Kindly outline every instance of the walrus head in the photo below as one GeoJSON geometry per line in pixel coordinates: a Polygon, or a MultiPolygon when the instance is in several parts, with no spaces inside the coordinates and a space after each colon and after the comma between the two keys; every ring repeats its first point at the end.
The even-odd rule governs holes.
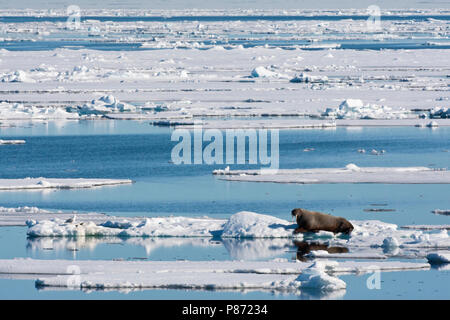
{"type": "Polygon", "coordinates": [[[339,232],[346,233],[344,234],[349,234],[354,230],[354,226],[348,221],[346,219],[342,219],[342,220],[339,226],[339,232]]]}
{"type": "Polygon", "coordinates": [[[291,212],[292,216],[295,217],[303,213],[303,209],[299,208],[295,208],[297,209],[293,209],[291,212]]]}

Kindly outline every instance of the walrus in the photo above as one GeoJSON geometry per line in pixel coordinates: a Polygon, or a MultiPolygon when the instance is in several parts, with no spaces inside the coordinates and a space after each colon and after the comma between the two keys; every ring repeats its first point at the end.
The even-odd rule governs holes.
{"type": "Polygon", "coordinates": [[[306,232],[317,232],[321,230],[325,231],[329,231],[335,233],[341,233],[350,234],[354,228],[352,224],[347,220],[345,218],[332,216],[328,214],[306,210],[306,209],[297,208],[292,210],[292,216],[296,217],[298,227],[294,230],[294,234],[306,232]]]}
{"type": "Polygon", "coordinates": [[[311,242],[311,243],[304,241],[294,241],[294,243],[297,248],[297,252],[296,256],[297,260],[305,262],[309,260],[304,256],[306,255],[312,251],[322,250],[326,251],[331,254],[336,253],[345,253],[349,252],[348,248],[344,247],[330,247],[326,244],[319,243],[315,242],[311,242]]]}

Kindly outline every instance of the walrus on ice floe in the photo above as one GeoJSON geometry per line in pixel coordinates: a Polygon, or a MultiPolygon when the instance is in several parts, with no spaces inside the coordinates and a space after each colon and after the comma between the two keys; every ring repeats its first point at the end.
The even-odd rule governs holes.
{"type": "Polygon", "coordinates": [[[309,211],[301,208],[297,208],[292,210],[292,216],[295,216],[297,221],[298,227],[294,230],[294,234],[298,233],[309,232],[317,232],[321,230],[325,231],[329,231],[335,233],[343,233],[350,234],[354,228],[352,224],[347,220],[345,218],[332,216],[331,215],[318,212],[309,211]]]}

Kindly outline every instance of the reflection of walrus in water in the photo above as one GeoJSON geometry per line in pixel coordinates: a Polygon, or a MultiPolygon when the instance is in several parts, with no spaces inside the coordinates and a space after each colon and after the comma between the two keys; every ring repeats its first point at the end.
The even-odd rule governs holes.
{"type": "Polygon", "coordinates": [[[297,221],[298,227],[294,232],[294,234],[298,233],[309,232],[317,232],[321,230],[328,231],[335,233],[343,233],[350,234],[354,228],[352,224],[347,220],[345,218],[332,216],[331,215],[318,212],[309,211],[301,208],[297,208],[292,210],[292,216],[295,216],[297,221]]]}
{"type": "Polygon", "coordinates": [[[310,243],[302,241],[302,242],[298,241],[294,241],[294,243],[297,248],[297,260],[303,261],[307,261],[308,260],[304,256],[312,251],[322,250],[326,251],[331,254],[336,253],[345,253],[349,252],[348,248],[344,247],[329,247],[329,246],[325,244],[315,243],[310,243]]]}

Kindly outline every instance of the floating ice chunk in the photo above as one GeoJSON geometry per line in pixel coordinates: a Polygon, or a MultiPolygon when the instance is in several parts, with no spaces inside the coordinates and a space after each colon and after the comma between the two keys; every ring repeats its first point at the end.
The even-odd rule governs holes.
{"type": "Polygon", "coordinates": [[[361,168],[356,165],[352,163],[348,164],[345,166],[345,170],[346,168],[347,170],[356,172],[361,171],[361,168]]]}
{"type": "Polygon", "coordinates": [[[15,82],[32,83],[37,82],[33,79],[29,77],[28,73],[22,70],[17,70],[12,72],[1,75],[0,76],[0,81],[3,82],[15,82]]]}
{"type": "Polygon", "coordinates": [[[359,99],[346,99],[340,104],[339,109],[344,110],[348,109],[361,108],[364,106],[363,101],[359,99]]]}
{"type": "Polygon", "coordinates": [[[225,220],[204,218],[172,217],[162,217],[160,218],[148,218],[141,221],[130,222],[126,220],[118,221],[107,221],[100,224],[96,224],[90,221],[78,223],[68,223],[58,219],[38,221],[34,223],[28,224],[29,228],[27,234],[32,237],[75,237],[98,236],[137,237],[211,237],[222,230],[225,220]]]}
{"type": "MultiPolygon", "coordinates": [[[[230,217],[228,221],[223,227],[222,237],[225,238],[229,237],[236,238],[275,238],[292,237],[295,225],[291,224],[287,221],[272,216],[243,211],[235,214],[230,217]]],[[[298,236],[301,237],[300,233],[298,236]]]]}
{"type": "MultiPolygon", "coordinates": [[[[427,263],[392,261],[379,261],[375,262],[359,261],[345,261],[339,262],[326,260],[311,262],[289,261],[145,261],[77,260],[82,274],[98,274],[102,273],[107,276],[113,274],[135,273],[140,270],[150,274],[161,273],[182,272],[198,274],[203,272],[248,274],[252,273],[277,274],[286,274],[298,275],[306,269],[312,269],[334,274],[360,273],[372,271],[374,264],[380,271],[410,270],[427,269],[431,266],[427,263]]],[[[5,274],[9,273],[20,274],[49,274],[69,275],[73,273],[66,267],[74,264],[72,260],[42,260],[17,258],[0,260],[0,273],[5,274]]]]}
{"type": "MultiPolygon", "coordinates": [[[[49,211],[34,207],[26,207],[10,208],[0,207],[0,226],[26,226],[30,227],[36,223],[36,221],[42,221],[56,218],[65,221],[72,219],[76,212],[49,211]]],[[[90,221],[98,223],[102,223],[109,220],[121,220],[125,219],[121,217],[109,216],[105,214],[97,213],[76,213],[76,222],[88,222],[90,221]]],[[[140,221],[140,218],[126,218],[133,221],[140,221]]]]}
{"type": "Polygon", "coordinates": [[[361,99],[346,99],[340,104],[338,108],[327,108],[322,115],[328,117],[340,119],[404,119],[411,113],[405,109],[393,110],[389,107],[385,106],[381,106],[374,104],[370,104],[364,105],[361,99]]]}
{"type": "Polygon", "coordinates": [[[121,102],[112,95],[105,95],[96,100],[92,100],[91,102],[78,107],[78,113],[81,115],[98,115],[111,113],[130,112],[136,112],[138,107],[125,103],[121,102]]]}
{"type": "Polygon", "coordinates": [[[15,103],[0,102],[0,119],[15,120],[32,120],[37,119],[42,120],[65,119],[77,119],[79,118],[78,114],[74,113],[70,113],[60,107],[44,107],[24,106],[23,104],[15,103]]]}
{"type": "Polygon", "coordinates": [[[81,178],[77,179],[41,178],[26,178],[24,179],[0,179],[0,190],[9,190],[32,189],[38,189],[53,188],[62,189],[83,188],[87,188],[111,185],[128,184],[132,183],[132,180],[120,179],[85,179],[81,178]]]}
{"type": "Polygon", "coordinates": [[[97,100],[104,102],[106,103],[104,104],[108,104],[111,105],[116,103],[116,98],[114,96],[110,95],[106,95],[101,97],[97,100]]]}
{"type": "Polygon", "coordinates": [[[280,169],[275,173],[271,173],[261,174],[261,170],[230,170],[228,173],[223,170],[214,170],[213,174],[226,176],[220,179],[234,181],[265,182],[288,183],[300,183],[304,184],[311,183],[393,183],[397,184],[404,183],[415,183],[419,184],[440,183],[450,184],[450,171],[441,169],[436,169],[424,167],[359,167],[353,165],[342,168],[321,168],[299,169],[280,169]]]}
{"type": "Polygon", "coordinates": [[[0,139],[0,145],[4,145],[19,144],[24,144],[27,142],[24,140],[4,140],[0,139]]]}
{"type": "Polygon", "coordinates": [[[35,282],[39,286],[70,288],[90,288],[94,289],[115,288],[165,288],[218,289],[238,289],[251,288],[275,290],[288,290],[309,289],[327,292],[334,290],[343,290],[345,283],[335,277],[339,274],[372,272],[374,267],[381,271],[412,270],[429,269],[429,263],[418,263],[391,261],[378,262],[346,261],[338,263],[334,262],[307,263],[279,261],[257,261],[253,262],[245,261],[118,261],[80,260],[76,262],[80,269],[80,281],[75,284],[69,280],[72,276],[70,267],[74,262],[70,260],[51,260],[13,259],[11,260],[0,260],[0,273],[15,275],[19,274],[32,279],[39,275],[43,277],[35,282]]]}
{"type": "Polygon", "coordinates": [[[328,81],[328,77],[326,76],[313,76],[305,73],[301,73],[301,74],[296,76],[289,81],[292,83],[324,83],[328,81]]]}
{"type": "Polygon", "coordinates": [[[381,246],[387,249],[391,249],[399,247],[399,243],[397,239],[394,237],[388,237],[383,240],[383,245],[381,246]]]}
{"type": "Polygon", "coordinates": [[[269,70],[264,67],[260,66],[252,70],[251,75],[251,77],[256,78],[278,78],[279,76],[279,74],[275,72],[269,70]]]}
{"type": "Polygon", "coordinates": [[[371,155],[379,155],[383,153],[383,152],[375,150],[377,149],[372,149],[371,151],[371,155]]]}
{"type": "Polygon", "coordinates": [[[308,268],[303,270],[296,280],[301,283],[301,288],[305,288],[323,291],[331,291],[342,290],[346,288],[346,283],[342,280],[334,276],[327,274],[326,272],[334,269],[340,265],[335,261],[316,261],[308,268]]]}

